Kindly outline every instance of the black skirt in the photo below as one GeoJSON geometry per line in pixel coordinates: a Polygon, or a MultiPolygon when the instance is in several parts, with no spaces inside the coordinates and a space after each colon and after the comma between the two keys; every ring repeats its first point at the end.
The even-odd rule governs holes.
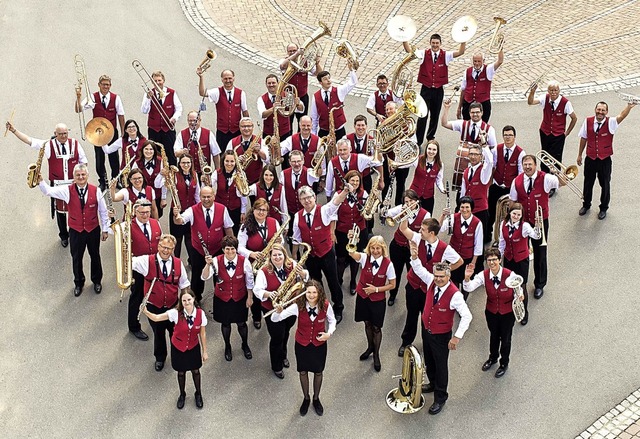
{"type": "Polygon", "coordinates": [[[174,370],[180,372],[184,372],[201,368],[202,362],[201,348],[198,342],[198,344],[185,352],[179,351],[172,343],[171,348],[171,365],[174,370]]]}
{"type": "Polygon", "coordinates": [[[225,325],[228,325],[232,323],[243,323],[247,321],[248,317],[248,309],[246,306],[246,298],[236,302],[232,300],[226,302],[214,295],[213,304],[213,317],[215,321],[225,325]]]}
{"type": "Polygon", "coordinates": [[[298,372],[307,372],[320,373],[324,371],[327,353],[327,343],[325,342],[318,346],[316,346],[311,343],[305,347],[297,342],[295,344],[295,352],[298,372]]]}
{"type": "Polygon", "coordinates": [[[360,295],[356,295],[355,314],[355,322],[365,321],[369,321],[375,326],[381,328],[383,327],[384,320],[386,309],[386,300],[374,301],[362,298],[360,295]]]}

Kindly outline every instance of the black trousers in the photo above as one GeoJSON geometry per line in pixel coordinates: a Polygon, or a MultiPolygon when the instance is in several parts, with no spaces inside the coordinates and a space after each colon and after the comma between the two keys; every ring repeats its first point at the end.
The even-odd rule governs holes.
{"type": "Polygon", "coordinates": [[[488,197],[489,211],[489,223],[493,229],[497,220],[498,224],[505,218],[496,218],[496,209],[498,200],[501,196],[509,194],[510,190],[510,187],[503,188],[494,183],[489,187],[488,197]]]}
{"type": "Polygon", "coordinates": [[[131,293],[129,297],[128,306],[128,325],[129,331],[134,332],[141,330],[140,322],[136,319],[139,312],[139,309],[144,297],[144,276],[136,271],[133,271],[133,283],[130,288],[131,293]]]}
{"type": "Polygon", "coordinates": [[[434,198],[436,197],[431,197],[426,199],[420,198],[420,203],[421,207],[428,211],[431,215],[431,216],[435,216],[433,215],[434,203],[434,198]]]}
{"type": "Polygon", "coordinates": [[[492,237],[492,225],[489,221],[489,210],[484,210],[482,211],[472,213],[482,222],[483,228],[483,243],[485,244],[491,241],[492,237]]]}
{"type": "Polygon", "coordinates": [[[238,234],[241,224],[240,220],[241,216],[241,208],[238,208],[233,210],[229,209],[228,210],[229,215],[234,224],[232,228],[234,236],[238,237],[238,234]]]}
{"type": "Polygon", "coordinates": [[[163,131],[156,131],[150,128],[148,130],[148,137],[149,139],[162,144],[164,147],[165,152],[170,165],[177,165],[177,160],[174,151],[174,146],[176,138],[176,134],[175,130],[163,131]]]}
{"type": "Polygon", "coordinates": [[[69,241],[72,260],[74,279],[74,285],[80,287],[84,286],[85,281],[85,277],[83,269],[83,257],[86,248],[91,258],[91,281],[95,284],[101,283],[103,273],[101,264],[100,251],[101,231],[100,227],[97,227],[90,232],[79,232],[73,229],[69,229],[69,241]]]}
{"type": "Polygon", "coordinates": [[[406,285],[406,308],[407,312],[404,329],[401,336],[402,340],[402,346],[407,346],[413,343],[417,334],[418,322],[425,305],[426,297],[426,293],[419,288],[417,289],[413,288],[408,282],[406,285]]]}
{"type": "Polygon", "coordinates": [[[494,314],[485,309],[485,315],[488,328],[490,332],[490,353],[489,360],[494,361],[500,360],[500,366],[508,367],[511,347],[512,332],[515,321],[515,316],[513,312],[505,314],[494,314]]]}
{"type": "MultiPolygon", "coordinates": [[[[534,257],[534,288],[545,288],[547,281],[547,246],[541,246],[542,240],[531,239],[534,257]]],[[[549,223],[547,218],[544,221],[545,238],[548,240],[549,223]]]]}
{"type": "MultiPolygon", "coordinates": [[[[346,136],[346,130],[343,126],[335,131],[336,140],[339,140],[346,136]]],[[[318,135],[321,138],[328,135],[330,131],[319,128],[318,135]]]]}
{"type": "Polygon", "coordinates": [[[528,257],[519,262],[515,262],[514,260],[504,259],[504,267],[510,270],[523,277],[523,283],[521,286],[524,296],[524,302],[526,315],[528,315],[528,296],[527,287],[529,268],[529,259],[528,257]]]}
{"type": "Polygon", "coordinates": [[[310,255],[305,265],[309,272],[310,278],[322,283],[322,274],[327,278],[327,284],[331,295],[331,299],[333,303],[333,309],[336,314],[342,314],[344,307],[342,290],[339,283],[337,273],[337,261],[335,247],[334,245],[329,252],[321,257],[310,255]]]}
{"type": "Polygon", "coordinates": [[[590,208],[593,194],[593,186],[597,177],[601,190],[599,211],[608,211],[610,200],[610,185],[612,170],[612,160],[610,156],[603,160],[599,159],[594,160],[586,156],[584,166],[583,207],[590,208]]]}
{"type": "Polygon", "coordinates": [[[269,318],[265,319],[269,336],[270,334],[269,348],[271,367],[273,371],[283,371],[283,361],[287,356],[287,347],[290,331],[296,321],[296,316],[291,316],[284,320],[279,322],[274,322],[269,318]]]}
{"type": "MultiPolygon", "coordinates": [[[[465,301],[468,299],[469,292],[465,290],[462,283],[464,279],[464,275],[466,266],[472,262],[473,257],[463,259],[463,264],[459,267],[451,271],[451,281],[456,285],[457,285],[460,291],[463,295],[465,301]]],[[[474,271],[474,276],[483,270],[484,259],[484,255],[479,255],[476,260],[474,271]]]]}
{"type": "Polygon", "coordinates": [[[290,125],[292,132],[294,128],[294,120],[295,118],[298,122],[298,132],[300,132],[300,128],[299,123],[300,120],[303,116],[308,114],[309,102],[309,96],[310,95],[306,94],[303,96],[299,96],[300,101],[304,104],[304,111],[301,113],[293,112],[295,113],[290,116],[290,125]]]}
{"type": "Polygon", "coordinates": [[[431,334],[422,326],[422,336],[427,379],[434,385],[434,402],[443,403],[448,399],[447,386],[448,388],[448,360],[449,354],[448,343],[452,337],[452,332],[441,334],[431,334]]]}
{"type": "Polygon", "coordinates": [[[169,216],[169,228],[170,234],[176,238],[176,246],[174,252],[175,256],[179,258],[181,257],[181,250],[183,239],[185,246],[190,262],[190,256],[193,251],[191,240],[191,227],[189,224],[181,225],[175,223],[173,214],[171,213],[169,216]]]}
{"type": "Polygon", "coordinates": [[[408,273],[410,266],[410,252],[409,247],[401,246],[394,240],[392,240],[389,246],[389,255],[391,260],[393,261],[396,278],[396,285],[394,289],[390,290],[389,298],[395,300],[397,296],[399,287],[402,279],[402,274],[405,267],[408,273]]]}
{"type": "MultiPolygon", "coordinates": [[[[482,116],[482,120],[486,123],[488,123],[490,118],[491,112],[491,104],[490,99],[481,103],[483,112],[482,116]]],[[[466,101],[463,98],[462,105],[462,112],[461,110],[463,120],[470,120],[470,107],[471,103],[466,101]]]]}
{"type": "Polygon", "coordinates": [[[416,130],[416,136],[419,145],[422,145],[426,132],[426,139],[431,140],[435,138],[436,131],[439,124],[439,116],[441,109],[444,96],[444,91],[443,87],[436,88],[426,87],[423,84],[420,91],[420,95],[424,100],[428,109],[428,114],[423,118],[418,119],[416,130]],[[430,118],[428,128],[428,130],[426,129],[428,117],[430,118]]]}
{"type": "Polygon", "coordinates": [[[223,152],[225,151],[230,140],[240,135],[241,134],[239,130],[235,132],[225,133],[222,132],[218,130],[216,130],[216,141],[221,151],[223,152]]]}
{"type": "MultiPolygon", "coordinates": [[[[109,182],[104,180],[104,179],[107,174],[105,164],[105,154],[101,147],[94,146],[94,150],[96,163],[96,171],[99,181],[100,188],[104,190],[109,182]]],[[[108,158],[111,170],[111,178],[116,177],[120,169],[120,163],[118,150],[108,154],[108,158]]],[[[111,144],[117,140],[119,136],[118,130],[115,126],[114,135],[109,144],[111,144]]]]}
{"type": "MultiPolygon", "coordinates": [[[[55,214],[57,224],[59,232],[59,238],[62,240],[69,239],[69,230],[67,226],[67,217],[66,213],[62,213],[56,211],[55,214]]],[[[52,202],[55,203],[55,199],[52,199],[52,202]]]]}
{"type": "MultiPolygon", "coordinates": [[[[160,322],[155,322],[149,319],[149,323],[152,329],[154,340],[154,356],[156,361],[165,362],[167,355],[167,345],[166,332],[169,336],[169,343],[173,333],[174,326],[175,325],[168,320],[160,322]]],[[[147,303],[147,309],[152,313],[157,314],[161,314],[174,307],[164,308],[166,307],[159,308],[149,303],[147,303]]]]}
{"type": "MultiPolygon", "coordinates": [[[[539,133],[540,133],[541,149],[547,152],[558,161],[562,162],[563,151],[565,142],[565,136],[564,134],[557,136],[551,135],[547,135],[540,130],[539,133]]],[[[540,166],[541,170],[548,174],[549,169],[546,165],[542,164],[540,166]]]]}
{"type": "MultiPolygon", "coordinates": [[[[199,253],[194,247],[190,255],[191,265],[192,270],[191,275],[190,286],[195,295],[197,302],[201,303],[205,282],[201,279],[201,275],[206,263],[204,256],[199,253]]],[[[214,257],[222,254],[222,249],[215,254],[212,254],[214,257]]]]}

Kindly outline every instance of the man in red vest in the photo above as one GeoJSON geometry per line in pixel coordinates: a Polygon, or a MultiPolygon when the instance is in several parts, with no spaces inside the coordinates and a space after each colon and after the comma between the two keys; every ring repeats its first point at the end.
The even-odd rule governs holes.
{"type": "Polygon", "coordinates": [[[265,164],[269,164],[269,152],[267,147],[264,143],[254,132],[254,125],[252,120],[248,117],[242,117],[239,123],[240,135],[233,138],[226,144],[226,150],[235,150],[239,158],[240,164],[244,168],[249,185],[258,182],[260,175],[265,164]],[[246,157],[244,154],[251,148],[253,150],[251,156],[253,159],[246,165],[245,165],[249,152],[246,157]]]}
{"type": "Polygon", "coordinates": [[[330,129],[330,110],[336,108],[333,112],[333,117],[335,129],[335,139],[342,139],[346,134],[345,126],[346,124],[346,118],[343,107],[345,98],[356,85],[358,81],[355,70],[351,62],[349,64],[349,76],[347,82],[337,87],[332,86],[331,75],[328,71],[322,71],[318,73],[317,78],[321,88],[312,96],[310,107],[310,114],[312,121],[312,132],[322,138],[328,134],[330,129]]]}
{"type": "MultiPolygon", "coordinates": [[[[343,185],[342,181],[347,173],[353,169],[365,175],[365,171],[375,167],[381,176],[382,174],[382,164],[373,160],[373,156],[368,156],[361,153],[359,154],[351,152],[351,144],[344,138],[337,141],[336,146],[338,156],[331,159],[328,165],[325,192],[328,199],[338,190],[342,189],[343,185]]],[[[384,182],[381,177],[377,186],[381,191],[384,187],[384,182]]],[[[363,186],[369,193],[371,189],[371,180],[368,188],[365,184],[366,179],[363,179],[363,186]]]]}
{"type": "Polygon", "coordinates": [[[201,119],[198,111],[190,111],[187,116],[188,127],[182,130],[176,138],[174,146],[174,151],[177,158],[181,157],[184,153],[188,153],[192,157],[195,171],[198,174],[203,184],[210,185],[210,182],[203,182],[202,181],[202,165],[200,162],[199,149],[201,149],[206,162],[203,164],[211,166],[213,171],[220,168],[220,155],[221,151],[215,137],[209,129],[201,127],[201,119]]]}
{"type": "Polygon", "coordinates": [[[488,200],[488,190],[492,181],[493,167],[493,157],[492,153],[487,146],[482,148],[477,145],[469,145],[469,167],[464,170],[461,188],[459,194],[461,198],[467,196],[471,197],[474,202],[473,214],[483,223],[484,244],[490,242],[491,238],[492,229],[489,223],[488,200]]]}
{"type": "Polygon", "coordinates": [[[299,120],[299,132],[285,139],[281,144],[282,156],[286,155],[295,150],[301,151],[303,154],[305,168],[306,167],[310,169],[311,167],[312,160],[318,148],[319,137],[311,132],[312,124],[311,117],[304,115],[299,120]]]}
{"type": "MultiPolygon", "coordinates": [[[[76,96],[75,109],[76,113],[91,109],[93,112],[93,118],[102,117],[110,121],[114,129],[114,135],[109,145],[118,139],[119,135],[118,128],[118,123],[124,134],[125,113],[120,96],[110,92],[111,84],[111,78],[106,75],[101,75],[98,82],[99,92],[94,92],[92,100],[87,101],[86,99],[81,102],[82,89],[76,86],[76,96]]],[[[105,154],[102,147],[94,147],[96,163],[96,172],[98,176],[101,190],[104,191],[108,182],[103,179],[107,176],[105,165],[105,154]]],[[[118,152],[116,151],[108,154],[111,171],[111,177],[113,178],[118,175],[120,167],[118,152]]]]}
{"type": "Polygon", "coordinates": [[[577,163],[580,167],[583,162],[583,151],[587,148],[584,171],[583,204],[579,212],[580,217],[585,215],[591,206],[594,182],[597,177],[601,189],[601,193],[598,219],[604,220],[610,201],[610,185],[612,166],[611,154],[613,156],[613,136],[619,125],[628,115],[631,110],[636,104],[630,102],[615,119],[608,117],[608,104],[604,102],[598,102],[595,108],[595,116],[586,118],[579,132],[580,142],[577,163]]]}
{"type": "MultiPolygon", "coordinates": [[[[448,65],[455,58],[464,55],[466,44],[462,42],[457,52],[448,52],[441,48],[441,37],[438,33],[430,36],[430,49],[422,50],[416,50],[415,55],[420,61],[420,66],[417,81],[422,85],[420,93],[426,104],[429,110],[427,116],[418,120],[416,133],[419,146],[424,141],[425,131],[427,140],[434,140],[437,128],[440,110],[444,96],[444,91],[443,87],[448,83],[448,65]],[[431,115],[428,130],[426,130],[427,118],[431,115]]],[[[409,42],[403,42],[403,47],[407,53],[411,53],[412,48],[409,42]]]]}
{"type": "Polygon", "coordinates": [[[460,91],[462,97],[459,102],[457,112],[457,119],[470,120],[469,108],[472,102],[477,102],[482,104],[483,111],[482,120],[488,123],[491,115],[491,106],[490,97],[492,81],[496,71],[503,62],[504,58],[504,53],[502,48],[498,54],[498,59],[492,64],[485,64],[484,55],[481,53],[475,53],[472,58],[473,65],[467,69],[463,75],[460,91]]]}
{"type": "Polygon", "coordinates": [[[111,231],[108,216],[107,207],[102,194],[96,186],[88,184],[88,172],[86,164],[77,164],[74,168],[73,173],[74,179],[72,184],[55,187],[51,187],[42,181],[43,177],[39,176],[39,188],[44,195],[64,201],[68,205],[69,213],[69,237],[74,277],[74,294],[77,298],[81,293],[85,282],[85,277],[83,269],[83,257],[87,248],[91,259],[91,279],[94,285],[95,294],[100,294],[102,290],[101,280],[103,275],[100,254],[100,240],[105,241],[111,231]]]}
{"type": "Polygon", "coordinates": [[[379,74],[376,80],[377,91],[369,96],[366,106],[367,112],[376,118],[376,126],[383,121],[387,117],[385,109],[385,105],[389,102],[394,102],[400,105],[403,103],[402,96],[396,96],[393,91],[388,89],[389,84],[388,79],[384,74],[379,74]]]}
{"type": "MultiPolygon", "coordinates": [[[[268,74],[265,81],[268,92],[257,98],[257,109],[262,119],[263,128],[262,133],[263,138],[273,135],[275,129],[273,116],[274,112],[273,107],[277,98],[275,94],[278,86],[278,77],[274,74],[268,74]]],[[[290,118],[278,114],[278,124],[279,138],[281,142],[292,135],[292,128],[290,118]]],[[[296,102],[296,112],[302,113],[304,109],[302,102],[298,99],[296,102]]]]}
{"type": "Polygon", "coordinates": [[[240,122],[241,118],[249,116],[245,92],[241,89],[234,86],[235,74],[231,69],[222,70],[221,74],[222,86],[220,87],[207,90],[205,86],[201,68],[199,66],[196,71],[199,77],[199,92],[200,96],[209,98],[209,101],[214,103],[216,107],[216,141],[221,148],[225,148],[230,140],[240,135],[240,122]]]}
{"type": "Polygon", "coordinates": [[[467,121],[459,119],[450,121],[448,118],[449,110],[452,102],[448,99],[443,103],[444,111],[441,116],[441,125],[446,128],[461,134],[460,139],[461,142],[467,142],[479,145],[482,141],[482,133],[485,133],[486,144],[492,149],[497,145],[495,130],[491,125],[483,121],[483,112],[481,103],[472,103],[469,110],[471,119],[467,121]]]}
{"type": "Polygon", "coordinates": [[[447,263],[437,263],[433,265],[433,274],[426,269],[418,256],[418,245],[414,242],[410,242],[412,270],[426,286],[424,308],[422,312],[422,336],[427,378],[429,382],[422,387],[422,393],[434,393],[434,402],[429,409],[429,413],[433,415],[440,413],[448,398],[448,359],[450,350],[456,350],[459,342],[463,337],[472,319],[472,315],[462,295],[450,280],[450,270],[447,263]],[[460,319],[457,330],[453,333],[454,313],[459,313],[460,319]]]}
{"type": "MultiPolygon", "coordinates": [[[[566,97],[560,95],[560,87],[558,81],[549,81],[548,86],[547,93],[544,99],[540,99],[534,98],[537,84],[534,84],[528,96],[528,105],[536,105],[543,109],[543,119],[541,123],[540,130],[541,149],[547,152],[558,161],[562,162],[563,151],[566,138],[573,129],[577,121],[577,117],[574,112],[572,105],[566,97]],[[568,127],[566,125],[566,120],[568,114],[570,121],[568,127]]],[[[541,170],[548,173],[550,170],[545,164],[541,164],[541,170]]],[[[550,192],[550,197],[555,193],[555,189],[550,192]]]]}

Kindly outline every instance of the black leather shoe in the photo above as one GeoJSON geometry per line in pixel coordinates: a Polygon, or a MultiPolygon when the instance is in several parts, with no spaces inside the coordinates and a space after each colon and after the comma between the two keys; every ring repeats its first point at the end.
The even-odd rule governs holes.
{"type": "Polygon", "coordinates": [[[379,357],[378,358],[375,354],[374,357],[374,369],[376,372],[380,372],[381,368],[381,365],[379,357]]]}
{"type": "Polygon", "coordinates": [[[361,354],[359,358],[361,361],[365,361],[366,360],[370,357],[373,352],[373,349],[369,347],[366,351],[361,354]]]}
{"type": "Polygon", "coordinates": [[[405,348],[406,348],[405,346],[401,346],[398,351],[398,355],[399,357],[403,357],[404,356],[405,348]]]}
{"type": "Polygon", "coordinates": [[[322,416],[324,412],[324,409],[319,399],[314,399],[313,401],[313,405],[317,415],[320,416],[322,416]]]}
{"type": "Polygon", "coordinates": [[[163,369],[164,365],[164,361],[156,361],[155,364],[155,370],[159,372],[160,371],[163,369]]]}
{"type": "Polygon", "coordinates": [[[601,220],[605,219],[607,214],[606,211],[600,211],[598,214],[598,219],[601,220]]]}
{"type": "Polygon", "coordinates": [[[343,317],[341,310],[340,312],[336,312],[335,315],[336,320],[336,324],[338,324],[342,321],[343,317]]]}
{"type": "Polygon", "coordinates": [[[435,389],[433,384],[432,383],[422,384],[422,390],[421,388],[422,393],[430,393],[434,392],[435,389]]]}
{"type": "Polygon", "coordinates": [[[523,327],[524,326],[528,324],[528,313],[526,313],[524,317],[520,323],[523,327]]]}
{"type": "Polygon", "coordinates": [[[289,368],[290,367],[290,363],[288,359],[286,358],[284,358],[283,361],[283,365],[285,368],[289,368]]]}
{"type": "Polygon", "coordinates": [[[280,379],[284,379],[285,375],[283,371],[282,370],[280,371],[274,371],[275,376],[279,378],[280,379]]]}
{"type": "Polygon", "coordinates": [[[553,197],[555,195],[556,191],[556,189],[552,188],[549,193],[549,198],[553,197]]]}
{"type": "Polygon", "coordinates": [[[433,415],[437,414],[441,411],[445,404],[445,402],[434,402],[430,407],[428,411],[430,413],[429,414],[433,415]]]}
{"type": "Polygon", "coordinates": [[[82,287],[78,286],[75,286],[73,292],[75,297],[77,297],[81,295],[82,291],[82,287]]]}
{"type": "Polygon", "coordinates": [[[177,407],[178,409],[182,409],[184,408],[185,402],[186,394],[182,393],[183,394],[180,394],[178,399],[177,402],[177,407]]]}
{"type": "Polygon", "coordinates": [[[256,329],[260,329],[261,327],[261,321],[259,320],[254,320],[253,323],[254,328],[256,329]]]}
{"type": "Polygon", "coordinates": [[[242,348],[245,358],[250,360],[251,358],[252,360],[252,353],[248,345],[243,345],[242,348]]]}
{"type": "Polygon", "coordinates": [[[350,293],[353,297],[356,293],[356,289],[354,288],[350,288],[350,293]]]}
{"type": "Polygon", "coordinates": [[[579,211],[579,215],[582,216],[583,216],[588,212],[589,208],[583,207],[581,207],[579,211]]]}
{"type": "Polygon", "coordinates": [[[232,361],[232,354],[231,347],[229,346],[225,346],[225,351],[224,356],[226,361],[232,361]]]}
{"type": "Polygon", "coordinates": [[[534,292],[534,298],[536,299],[540,299],[543,295],[544,293],[543,288],[536,288],[534,292]]]}
{"type": "Polygon", "coordinates": [[[388,306],[393,306],[395,302],[395,298],[393,297],[389,297],[388,302],[388,306]]]}
{"type": "Polygon", "coordinates": [[[502,365],[496,370],[495,375],[496,378],[500,378],[504,376],[506,371],[508,368],[508,366],[502,366],[502,365]]]}
{"type": "Polygon", "coordinates": [[[139,331],[132,331],[133,335],[138,339],[145,341],[149,339],[148,335],[143,331],[141,330],[137,330],[139,331]]]}
{"type": "Polygon", "coordinates": [[[64,248],[68,247],[69,243],[68,239],[61,239],[61,246],[64,248]]]}
{"type": "Polygon", "coordinates": [[[303,402],[300,407],[300,414],[301,416],[305,416],[308,412],[309,407],[311,402],[311,399],[310,398],[307,398],[303,399],[303,402]]]}
{"type": "Polygon", "coordinates": [[[102,291],[102,287],[101,283],[98,283],[94,284],[94,290],[96,294],[100,294],[102,291]]]}
{"type": "Polygon", "coordinates": [[[196,407],[200,409],[203,408],[203,400],[202,396],[200,392],[195,392],[194,397],[195,395],[195,401],[196,407]]]}
{"type": "Polygon", "coordinates": [[[488,359],[482,366],[482,371],[487,371],[498,361],[492,361],[494,360],[488,359]]]}

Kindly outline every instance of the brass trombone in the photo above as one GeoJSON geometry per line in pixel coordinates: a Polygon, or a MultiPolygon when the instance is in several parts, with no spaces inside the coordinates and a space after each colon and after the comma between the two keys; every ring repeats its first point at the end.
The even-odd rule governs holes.
{"type": "Polygon", "coordinates": [[[584,199],[583,193],[573,181],[577,176],[579,172],[579,169],[577,165],[566,166],[550,155],[547,151],[542,150],[535,154],[540,161],[540,162],[548,167],[551,173],[557,177],[563,185],[565,185],[575,193],[580,199],[584,199]]]}
{"type": "MultiPolygon", "coordinates": [[[[93,96],[89,89],[86,72],[84,60],[80,54],[76,54],[74,58],[74,62],[76,75],[77,79],[76,89],[80,90],[84,87],[86,95],[87,102],[95,103],[93,100],[93,96]]],[[[85,132],[86,120],[85,122],[84,110],[82,107],[78,113],[81,137],[84,140],[86,140],[85,132]]]]}
{"type": "Polygon", "coordinates": [[[164,98],[164,91],[159,87],[139,60],[135,59],[132,62],[133,68],[143,81],[142,87],[147,95],[151,94],[150,101],[159,113],[165,123],[173,132],[175,129],[174,125],[171,121],[170,118],[166,113],[160,102],[156,99],[154,91],[160,96],[160,100],[164,98]]]}

